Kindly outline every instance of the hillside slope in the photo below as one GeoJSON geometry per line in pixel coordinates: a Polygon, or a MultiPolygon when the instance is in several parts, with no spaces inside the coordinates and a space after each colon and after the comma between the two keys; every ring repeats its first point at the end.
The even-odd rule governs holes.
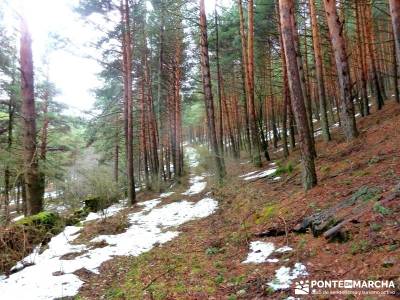
{"type": "MultiPolygon", "coordinates": [[[[307,192],[303,192],[297,152],[291,155],[288,163],[280,160],[281,152],[274,153],[273,157],[278,166],[279,178],[271,177],[244,179],[243,174],[256,171],[245,158],[241,162],[227,161],[229,178],[222,187],[213,187],[212,192],[214,198],[219,201],[219,210],[215,214],[204,219],[188,223],[180,227],[181,236],[138,257],[127,257],[117,258],[102,265],[100,275],[88,276],[79,296],[85,299],[98,299],[102,297],[109,299],[283,299],[294,295],[293,281],[286,287],[274,288],[274,277],[278,268],[290,268],[289,277],[293,272],[298,262],[304,265],[308,275],[299,277],[323,280],[327,279],[394,280],[399,294],[400,256],[400,198],[395,195],[385,204],[378,202],[393,194],[394,189],[400,182],[400,107],[394,103],[388,103],[383,110],[359,120],[360,137],[351,143],[346,143],[337,130],[333,132],[333,141],[327,144],[317,139],[317,170],[319,183],[317,187],[307,192]],[[338,214],[345,219],[354,216],[342,229],[338,238],[329,241],[322,236],[314,237],[308,229],[306,233],[296,233],[291,230],[307,216],[333,206],[360,193],[364,195],[361,204],[365,211],[359,215],[353,209],[358,203],[338,214]],[[247,257],[250,247],[254,241],[273,243],[275,249],[289,246],[293,250],[273,252],[270,256],[272,260],[262,263],[242,263],[247,257]]],[[[390,299],[396,296],[360,296],[347,296],[347,299],[390,299]]],[[[313,297],[324,299],[346,299],[344,295],[313,297]]],[[[276,168],[274,164],[265,163],[261,171],[276,168]]]]}

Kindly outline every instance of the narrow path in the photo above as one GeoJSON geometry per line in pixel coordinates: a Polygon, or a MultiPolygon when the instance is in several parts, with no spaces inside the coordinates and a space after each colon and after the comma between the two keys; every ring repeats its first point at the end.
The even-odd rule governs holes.
{"type": "MultiPolygon", "coordinates": [[[[132,213],[128,215],[129,226],[124,233],[113,235],[101,235],[94,238],[91,242],[101,242],[107,246],[94,248],[84,244],[72,244],[77,238],[82,227],[76,226],[67,226],[62,233],[52,238],[48,245],[46,250],[40,253],[40,246],[36,250],[17,265],[27,264],[31,265],[13,274],[8,278],[0,279],[0,287],[1,299],[10,300],[50,299],[75,296],[84,282],[75,274],[82,269],[98,274],[100,265],[104,262],[111,259],[115,256],[137,256],[152,249],[155,244],[159,245],[167,242],[178,236],[179,232],[176,227],[190,220],[207,217],[217,209],[218,203],[214,199],[206,197],[196,202],[182,200],[163,205],[163,200],[171,196],[173,192],[160,194],[159,198],[146,201],[137,204],[143,208],[138,212],[132,213]],[[67,259],[66,254],[74,258],[67,259]]],[[[200,176],[192,172],[188,189],[183,195],[188,197],[202,193],[206,189],[205,175],[200,176]]],[[[186,156],[191,168],[198,166],[198,154],[194,148],[187,147],[186,156]]],[[[115,215],[124,209],[123,201],[106,210],[106,216],[115,215]]],[[[101,214],[91,213],[85,221],[91,221],[101,218],[101,214]]]]}

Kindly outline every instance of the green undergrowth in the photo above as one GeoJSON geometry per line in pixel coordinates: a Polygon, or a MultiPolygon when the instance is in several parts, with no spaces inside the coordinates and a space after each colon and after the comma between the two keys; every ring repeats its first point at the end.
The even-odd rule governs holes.
{"type": "Polygon", "coordinates": [[[197,167],[195,167],[191,168],[191,171],[197,174],[200,174],[206,172],[208,173],[215,168],[215,164],[211,151],[208,150],[207,147],[201,146],[195,146],[194,148],[196,149],[198,157],[199,163],[197,167]]]}
{"type": "Polygon", "coordinates": [[[50,241],[51,237],[61,232],[64,226],[64,223],[59,215],[51,212],[40,212],[38,214],[26,217],[8,226],[0,228],[0,273],[5,273],[9,272],[10,268],[27,255],[33,250],[35,246],[42,244],[43,245],[50,241]]]}
{"type": "Polygon", "coordinates": [[[212,262],[219,256],[219,252],[212,254],[214,260],[210,261],[210,253],[206,251],[200,254],[191,255],[184,252],[183,253],[167,251],[161,247],[131,259],[133,260],[129,267],[129,271],[125,274],[123,280],[115,281],[113,286],[106,290],[105,295],[105,299],[165,299],[176,298],[181,299],[191,294],[202,293],[209,295],[215,292],[218,285],[222,284],[225,280],[224,273],[224,268],[220,265],[212,262]],[[191,285],[187,284],[190,279],[191,285]]]}
{"type": "Polygon", "coordinates": [[[295,167],[293,163],[290,161],[285,164],[278,163],[278,167],[274,174],[274,176],[278,176],[286,174],[290,174],[294,171],[295,167]]]}
{"type": "Polygon", "coordinates": [[[61,232],[61,231],[64,226],[63,222],[61,218],[58,214],[51,212],[44,211],[34,215],[25,217],[22,219],[16,222],[16,225],[21,225],[27,227],[33,227],[46,232],[48,231],[54,234],[61,232]]]}

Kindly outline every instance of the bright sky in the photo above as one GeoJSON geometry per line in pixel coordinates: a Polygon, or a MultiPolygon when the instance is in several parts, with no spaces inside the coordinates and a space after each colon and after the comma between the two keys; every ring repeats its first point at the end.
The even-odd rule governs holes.
{"type": "MultiPolygon", "coordinates": [[[[66,104],[70,107],[69,114],[82,114],[83,111],[91,109],[94,103],[94,97],[90,91],[101,84],[95,75],[101,70],[101,67],[95,59],[84,58],[88,56],[95,57],[98,53],[88,44],[94,42],[101,36],[101,32],[86,24],[73,12],[72,8],[79,3],[79,0],[0,0],[8,2],[11,9],[7,9],[7,13],[5,14],[6,22],[10,27],[18,27],[16,15],[12,11],[21,11],[21,3],[24,2],[25,10],[33,41],[33,49],[34,63],[35,67],[40,66],[46,52],[50,33],[55,33],[60,36],[69,40],[71,43],[60,49],[54,50],[48,55],[46,55],[49,63],[49,70],[50,80],[55,83],[61,94],[55,99],[66,104]]],[[[213,11],[215,0],[206,0],[206,10],[209,12],[213,11]]],[[[230,0],[219,0],[219,3],[227,4],[230,0]]]]}

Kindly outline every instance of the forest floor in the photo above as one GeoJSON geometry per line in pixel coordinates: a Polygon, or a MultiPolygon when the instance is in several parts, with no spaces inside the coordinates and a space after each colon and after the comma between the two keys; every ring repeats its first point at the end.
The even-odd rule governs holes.
{"type": "MultiPolygon", "coordinates": [[[[231,160],[226,161],[229,176],[222,187],[213,186],[212,177],[208,177],[212,197],[220,203],[216,213],[206,218],[189,222],[179,227],[180,236],[137,257],[118,257],[104,263],[100,268],[100,274],[87,276],[78,298],[88,299],[285,299],[294,295],[293,286],[280,289],[271,288],[278,266],[293,267],[298,261],[305,265],[308,274],[305,279],[331,280],[340,279],[377,280],[395,280],[398,298],[400,275],[400,226],[399,221],[400,199],[396,198],[385,207],[377,206],[344,227],[348,238],[343,241],[330,241],[320,236],[315,238],[310,232],[302,234],[291,232],[292,228],[306,216],[332,206],[347,198],[364,186],[378,191],[374,201],[387,196],[400,181],[400,106],[389,101],[380,112],[373,111],[370,116],[358,119],[360,137],[353,142],[345,142],[338,129],[332,131],[333,141],[326,143],[318,136],[316,165],[319,182],[318,186],[305,193],[302,188],[300,167],[297,150],[288,158],[294,170],[283,171],[278,181],[269,177],[244,180],[243,174],[272,168],[274,164],[264,163],[263,169],[255,170],[246,158],[239,162],[231,160]],[[287,245],[294,249],[271,257],[276,259],[261,263],[243,263],[249,252],[250,244],[255,241],[272,243],[277,248],[287,245]],[[277,228],[287,233],[279,236],[259,237],[256,234],[271,228],[277,228]]],[[[374,296],[314,295],[312,299],[395,299],[397,296],[374,296]]],[[[282,151],[270,153],[278,166],[287,166],[288,162],[281,160],[282,151]]],[[[195,197],[202,198],[207,190],[195,197]]],[[[142,195],[151,199],[152,195],[142,195]]],[[[202,164],[197,168],[202,171],[202,164]]]]}

